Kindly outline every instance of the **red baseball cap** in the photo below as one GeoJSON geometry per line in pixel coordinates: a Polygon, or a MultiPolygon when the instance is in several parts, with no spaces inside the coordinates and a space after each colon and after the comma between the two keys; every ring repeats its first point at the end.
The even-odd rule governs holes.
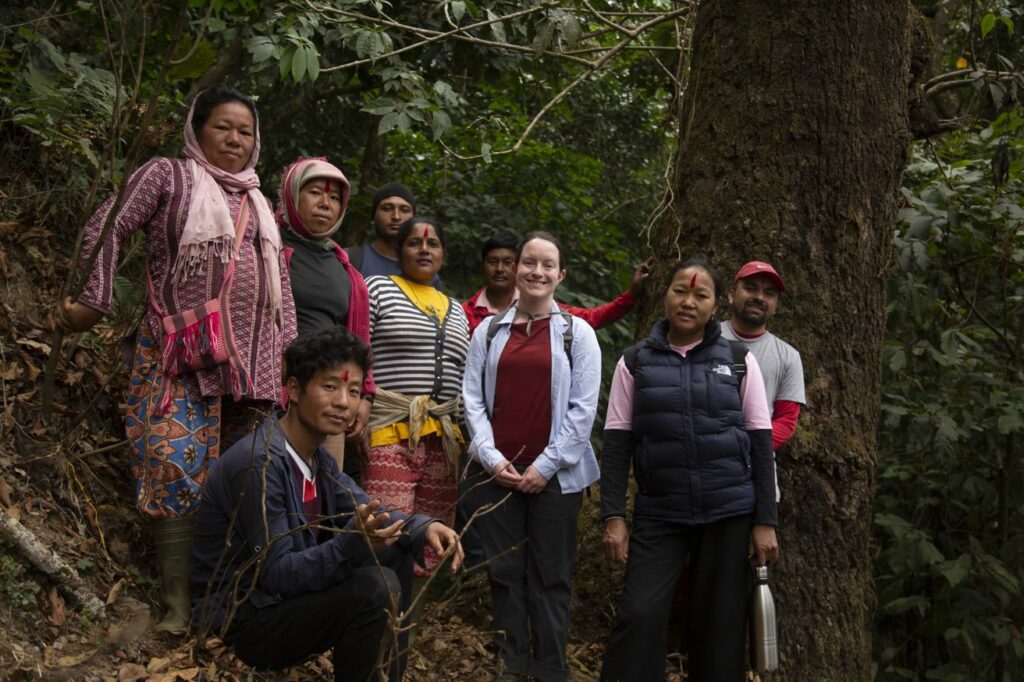
{"type": "Polygon", "coordinates": [[[784,292],[785,286],[781,277],[777,272],[770,264],[759,261],[752,261],[743,265],[734,277],[734,283],[744,278],[761,274],[766,275],[774,281],[780,293],[784,292]]]}

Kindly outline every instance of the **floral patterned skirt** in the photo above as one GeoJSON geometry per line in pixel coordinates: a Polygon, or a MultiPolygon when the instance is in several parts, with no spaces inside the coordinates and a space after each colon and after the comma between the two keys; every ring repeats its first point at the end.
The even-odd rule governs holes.
{"type": "Polygon", "coordinates": [[[227,396],[193,398],[181,377],[171,378],[171,406],[163,415],[153,416],[153,410],[166,378],[159,369],[160,347],[143,324],[135,349],[133,367],[129,380],[125,419],[126,434],[131,443],[132,452],[130,470],[134,481],[136,505],[142,514],[154,520],[185,515],[196,512],[209,468],[223,450],[255,429],[272,406],[266,401],[235,401],[227,396]]]}

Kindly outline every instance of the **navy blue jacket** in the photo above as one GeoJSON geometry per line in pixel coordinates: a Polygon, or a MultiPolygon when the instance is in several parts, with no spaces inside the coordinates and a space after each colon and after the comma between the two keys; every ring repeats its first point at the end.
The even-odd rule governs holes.
{"type": "Polygon", "coordinates": [[[737,376],[733,370],[733,357],[728,341],[721,337],[720,325],[715,319],[708,322],[703,340],[683,357],[669,347],[667,338],[668,320],[659,320],[648,337],[637,345],[635,355],[632,431],[616,440],[614,431],[606,431],[602,488],[602,516],[624,515],[626,462],[631,458],[637,485],[633,516],[689,524],[703,524],[753,512],[755,523],[776,523],[774,483],[769,430],[745,431],[737,376]]]}
{"type": "MultiPolygon", "coordinates": [[[[363,490],[337,468],[336,462],[322,447],[317,450],[317,484],[322,496],[324,521],[316,528],[307,528],[300,492],[277,415],[271,415],[258,430],[235,444],[215,463],[204,486],[195,526],[189,574],[193,607],[193,622],[202,633],[221,627],[233,597],[248,594],[249,603],[262,608],[292,595],[323,590],[347,578],[353,570],[372,560],[371,550],[354,526],[354,507],[371,501],[363,490]],[[324,541],[331,528],[337,530],[324,541]]],[[[407,519],[406,528],[395,546],[404,547],[421,560],[427,525],[435,519],[392,512],[390,520],[407,519]]]]}

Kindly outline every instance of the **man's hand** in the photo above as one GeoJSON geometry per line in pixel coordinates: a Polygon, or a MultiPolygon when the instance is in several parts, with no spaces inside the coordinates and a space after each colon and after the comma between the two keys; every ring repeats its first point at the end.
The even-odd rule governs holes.
{"type": "Polygon", "coordinates": [[[655,261],[652,256],[640,264],[634,271],[632,277],[630,291],[634,298],[638,298],[642,297],[644,284],[653,271],[655,261]]]}
{"type": "Polygon", "coordinates": [[[68,295],[56,308],[54,322],[56,327],[66,332],[81,332],[89,329],[97,323],[103,317],[103,313],[86,305],[75,302],[68,295]]]}
{"type": "Polygon", "coordinates": [[[375,512],[380,506],[379,500],[374,500],[369,503],[357,506],[356,511],[356,518],[357,526],[372,549],[378,550],[393,544],[401,537],[401,528],[404,524],[404,520],[399,520],[390,525],[386,525],[391,516],[386,512],[375,512]]]}
{"type": "Polygon", "coordinates": [[[764,566],[777,560],[779,556],[779,548],[774,527],[769,525],[754,525],[752,529],[748,550],[749,555],[756,556],[757,566],[764,566]]]}
{"type": "Polygon", "coordinates": [[[540,493],[544,489],[548,482],[532,464],[523,473],[520,478],[520,481],[517,487],[520,492],[531,494],[540,493]]]}
{"type": "Polygon", "coordinates": [[[522,478],[510,461],[505,460],[497,465],[494,470],[494,478],[495,482],[504,487],[514,489],[518,489],[521,482],[522,478]]]}
{"type": "Polygon", "coordinates": [[[618,517],[606,519],[602,541],[607,559],[612,562],[625,564],[628,559],[629,534],[625,519],[618,517]]]}
{"type": "Polygon", "coordinates": [[[463,562],[463,550],[457,534],[454,530],[442,523],[436,521],[429,524],[426,530],[425,540],[428,545],[439,557],[446,557],[451,555],[450,571],[454,574],[463,562]]]}

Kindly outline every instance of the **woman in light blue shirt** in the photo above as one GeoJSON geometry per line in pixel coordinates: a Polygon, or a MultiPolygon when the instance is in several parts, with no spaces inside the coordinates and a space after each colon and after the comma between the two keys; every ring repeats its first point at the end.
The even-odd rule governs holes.
{"type": "Polygon", "coordinates": [[[569,678],[566,653],[572,570],[575,559],[577,519],[584,489],[600,477],[589,438],[596,411],[600,384],[601,354],[593,329],[585,322],[560,311],[553,296],[565,273],[561,247],[552,235],[539,231],[528,235],[518,248],[516,277],[520,298],[514,307],[481,323],[474,333],[467,360],[463,396],[470,437],[469,505],[478,511],[470,521],[478,527],[488,565],[500,677],[528,675],[539,680],[561,681],[569,678]]]}

